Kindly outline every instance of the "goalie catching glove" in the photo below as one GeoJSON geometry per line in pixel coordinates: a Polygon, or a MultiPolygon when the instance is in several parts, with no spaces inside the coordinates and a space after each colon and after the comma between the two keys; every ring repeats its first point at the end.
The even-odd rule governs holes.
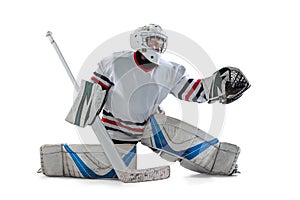
{"type": "Polygon", "coordinates": [[[211,76],[202,80],[204,88],[205,88],[205,94],[209,103],[213,103],[217,101],[218,101],[223,104],[227,104],[231,103],[241,97],[244,91],[245,92],[250,86],[250,85],[247,79],[243,73],[237,68],[231,67],[224,67],[216,72],[211,76]]]}

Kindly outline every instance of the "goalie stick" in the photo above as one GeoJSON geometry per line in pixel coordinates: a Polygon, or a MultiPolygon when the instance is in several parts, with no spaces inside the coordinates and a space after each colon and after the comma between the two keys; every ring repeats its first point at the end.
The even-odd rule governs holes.
{"type": "MultiPolygon", "coordinates": [[[[95,121],[91,126],[98,140],[102,146],[107,157],[115,171],[118,177],[122,182],[129,183],[149,181],[165,179],[170,176],[170,166],[163,166],[151,168],[143,169],[128,169],[123,161],[116,148],[105,128],[102,123],[98,115],[95,121]]],[[[79,87],[74,77],[63,56],[52,36],[52,34],[49,30],[46,35],[49,39],[51,43],[56,51],[76,90],[79,91],[79,87]]]]}

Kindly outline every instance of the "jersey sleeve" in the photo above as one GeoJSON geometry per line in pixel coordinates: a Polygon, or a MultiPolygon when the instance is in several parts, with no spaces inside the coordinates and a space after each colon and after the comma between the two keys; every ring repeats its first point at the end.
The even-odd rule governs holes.
{"type": "Polygon", "coordinates": [[[104,90],[109,90],[109,88],[113,85],[114,85],[113,81],[112,70],[113,70],[112,65],[112,58],[110,57],[106,57],[108,58],[105,58],[98,63],[98,68],[93,73],[91,77],[91,80],[95,83],[99,84],[102,88],[104,90]]]}
{"type": "Polygon", "coordinates": [[[188,74],[185,73],[185,69],[183,66],[179,66],[179,69],[176,76],[177,80],[174,87],[172,88],[171,92],[176,98],[187,101],[194,102],[202,103],[207,101],[207,98],[206,98],[204,89],[203,84],[200,79],[198,79],[190,78],[188,74]]]}

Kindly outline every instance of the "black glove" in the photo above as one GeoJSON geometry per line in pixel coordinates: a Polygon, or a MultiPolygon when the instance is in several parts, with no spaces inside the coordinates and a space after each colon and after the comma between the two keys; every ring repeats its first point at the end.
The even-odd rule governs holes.
{"type": "Polygon", "coordinates": [[[231,67],[224,67],[216,72],[210,77],[203,79],[203,85],[205,89],[205,92],[208,103],[213,103],[216,101],[218,101],[223,104],[228,104],[233,102],[242,96],[242,95],[250,86],[250,85],[247,79],[243,73],[237,68],[231,67]]]}

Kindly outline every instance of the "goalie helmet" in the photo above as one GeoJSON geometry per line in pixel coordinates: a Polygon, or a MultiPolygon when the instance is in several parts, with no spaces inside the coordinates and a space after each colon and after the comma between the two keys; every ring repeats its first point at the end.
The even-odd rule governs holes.
{"type": "Polygon", "coordinates": [[[140,51],[150,62],[157,64],[159,64],[159,59],[160,61],[161,54],[165,52],[167,47],[167,40],[168,38],[166,34],[162,29],[161,26],[154,24],[149,24],[151,25],[141,27],[135,30],[130,36],[130,44],[132,49],[140,51]]]}

